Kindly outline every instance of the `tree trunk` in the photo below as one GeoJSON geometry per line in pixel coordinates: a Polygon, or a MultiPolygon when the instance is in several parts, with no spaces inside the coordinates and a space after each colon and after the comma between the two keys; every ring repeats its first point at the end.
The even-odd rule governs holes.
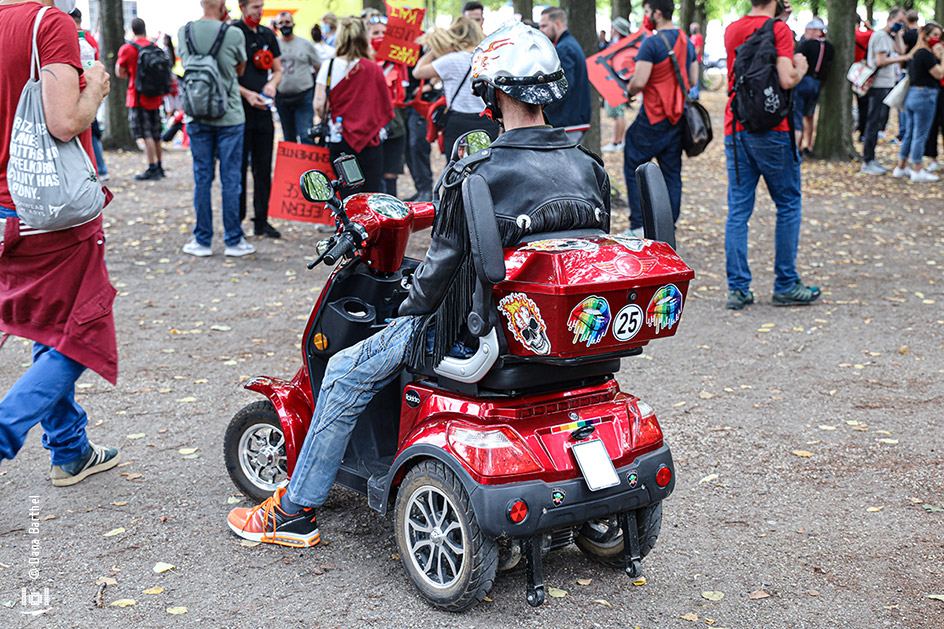
{"type": "Polygon", "coordinates": [[[939,23],[944,23],[944,0],[936,0],[935,5],[935,20],[939,23]]]}
{"type": "Polygon", "coordinates": [[[138,148],[131,134],[128,118],[128,111],[125,105],[127,86],[127,79],[118,78],[115,71],[118,50],[124,43],[124,25],[122,0],[101,0],[101,44],[100,57],[110,76],[110,92],[105,101],[105,117],[102,141],[104,147],[110,149],[123,149],[136,151],[138,148]]]}
{"type": "Polygon", "coordinates": [[[866,6],[866,20],[870,28],[874,26],[874,8],[875,0],[866,0],[865,4],[866,6]]]}
{"type": "Polygon", "coordinates": [[[533,0],[513,0],[513,9],[514,13],[520,14],[522,19],[533,19],[533,0]]]}
{"type": "Polygon", "coordinates": [[[363,0],[363,9],[373,8],[378,10],[382,12],[382,13],[386,13],[386,9],[383,0],[363,0]]]}
{"type": "Polygon", "coordinates": [[[706,35],[707,20],[708,22],[706,0],[696,0],[694,10],[693,21],[699,24],[702,35],[706,35]]]}
{"type": "Polygon", "coordinates": [[[828,73],[821,86],[818,123],[814,148],[814,155],[819,158],[837,161],[847,161],[856,157],[857,153],[852,140],[853,125],[851,112],[853,95],[845,78],[846,69],[852,64],[854,58],[856,10],[856,3],[851,0],[827,0],[826,8],[829,20],[829,40],[835,48],[835,55],[828,73]]]}
{"type": "Polygon", "coordinates": [[[631,0],[612,0],[612,7],[611,18],[622,17],[628,19],[629,16],[632,10],[632,5],[631,0]]]}
{"type": "Polygon", "coordinates": [[[690,35],[690,25],[697,20],[695,20],[695,0],[681,0],[677,17],[675,21],[677,26],[685,33],[690,35]]]}
{"type": "Polygon", "coordinates": [[[820,13],[821,7],[821,0],[810,0],[810,8],[813,16],[818,17],[820,13]]]}
{"type": "MultiPolygon", "coordinates": [[[[585,55],[589,56],[599,51],[598,36],[596,25],[596,0],[565,0],[560,5],[568,14],[568,29],[581,46],[585,55]]],[[[591,114],[590,129],[581,144],[588,149],[596,153],[600,152],[601,141],[600,124],[600,112],[601,106],[600,97],[596,90],[591,85],[591,114]]]]}

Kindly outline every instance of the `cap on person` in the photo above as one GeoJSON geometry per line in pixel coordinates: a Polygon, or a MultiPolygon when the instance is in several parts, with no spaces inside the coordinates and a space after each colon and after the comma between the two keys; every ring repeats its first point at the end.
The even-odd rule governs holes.
{"type": "Polygon", "coordinates": [[[612,28],[618,32],[621,36],[625,37],[630,35],[631,31],[631,26],[627,19],[622,17],[616,17],[612,22],[612,28]]]}
{"type": "Polygon", "coordinates": [[[826,31],[826,25],[819,17],[815,17],[804,27],[807,29],[826,31]]]}

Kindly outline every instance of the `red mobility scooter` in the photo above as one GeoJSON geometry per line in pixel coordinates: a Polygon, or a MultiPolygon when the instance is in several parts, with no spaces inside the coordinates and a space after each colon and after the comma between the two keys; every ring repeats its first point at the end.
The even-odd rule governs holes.
{"type": "MultiPolygon", "coordinates": [[[[640,354],[648,341],[675,334],[693,272],[674,251],[674,231],[665,184],[656,166],[647,164],[638,172],[648,239],[594,233],[538,235],[504,251],[504,268],[478,269],[495,284],[484,299],[475,299],[469,327],[478,337],[478,349],[468,358],[447,357],[427,372],[405,372],[375,397],[358,420],[335,483],[366,496],[369,506],[384,516],[392,507],[397,542],[403,567],[421,595],[436,607],[459,612],[484,599],[498,572],[525,560],[528,603],[535,607],[545,601],[541,554],[574,543],[592,559],[635,576],[660,532],[663,501],[675,488],[672,457],[652,408],[635,396],[621,391],[615,379],[621,358],[640,354]],[[497,309],[500,326],[489,324],[488,308],[497,309]]],[[[239,410],[225,433],[225,460],[232,479],[244,494],[261,501],[291,474],[309,426],[328,359],[335,353],[379,331],[396,313],[419,261],[404,256],[410,234],[432,226],[434,205],[402,202],[385,194],[355,194],[341,202],[337,192],[361,178],[356,161],[344,156],[335,162],[336,182],[316,170],[304,174],[301,187],[309,201],[327,203],[337,217],[337,234],[320,243],[317,263],[336,265],[311,313],[304,332],[302,366],[290,381],[271,377],[253,377],[245,386],[267,398],[239,410]]],[[[500,250],[494,223],[477,236],[500,250]]]]}

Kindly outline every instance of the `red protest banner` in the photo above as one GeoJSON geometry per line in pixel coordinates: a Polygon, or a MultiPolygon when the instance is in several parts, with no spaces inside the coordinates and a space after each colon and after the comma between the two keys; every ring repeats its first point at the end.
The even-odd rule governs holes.
{"type": "Polygon", "coordinates": [[[646,35],[644,30],[640,29],[628,36],[620,39],[602,51],[586,59],[589,80],[608,104],[612,107],[628,102],[625,92],[630,78],[635,70],[635,57],[642,42],[646,35]]]}
{"type": "Polygon", "coordinates": [[[279,219],[322,224],[334,224],[334,216],[323,204],[314,204],[305,200],[299,187],[299,181],[302,174],[311,169],[321,170],[333,179],[335,176],[329,158],[329,150],[324,147],[281,141],[278,146],[268,211],[269,217],[279,219]]]}
{"type": "Polygon", "coordinates": [[[399,41],[390,41],[385,37],[380,44],[375,56],[376,60],[384,60],[406,65],[412,67],[417,63],[422,47],[418,44],[399,41]]]}

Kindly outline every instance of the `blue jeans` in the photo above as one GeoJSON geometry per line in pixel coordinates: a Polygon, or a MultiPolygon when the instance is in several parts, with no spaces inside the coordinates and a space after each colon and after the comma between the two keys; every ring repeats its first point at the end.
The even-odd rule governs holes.
{"type": "Polygon", "coordinates": [[[802,130],[803,117],[814,115],[817,102],[820,90],[820,82],[807,74],[801,80],[794,90],[794,107],[793,111],[794,129],[798,131],[802,130]]]}
{"type": "Polygon", "coordinates": [[[411,107],[406,108],[405,122],[407,134],[406,163],[410,171],[417,192],[426,193],[431,193],[433,184],[430,162],[430,144],[426,139],[426,120],[411,107]]]}
{"type": "Polygon", "coordinates": [[[222,191],[222,212],[225,245],[230,246],[237,244],[243,237],[239,214],[239,199],[242,183],[241,170],[244,133],[244,125],[215,126],[197,122],[189,122],[187,128],[190,139],[195,187],[194,192],[194,205],[196,213],[196,225],[193,232],[198,243],[204,246],[211,246],[213,231],[211,188],[218,159],[222,191]]]}
{"type": "Polygon", "coordinates": [[[627,186],[627,194],[630,211],[630,228],[635,229],[643,226],[642,209],[635,174],[636,167],[653,159],[657,159],[667,186],[672,210],[673,220],[677,221],[680,214],[680,204],[682,188],[681,174],[682,158],[681,120],[673,126],[667,118],[651,126],[644,110],[640,110],[634,122],[627,131],[624,146],[624,174],[627,186]]]}
{"type": "Polygon", "coordinates": [[[356,421],[373,397],[396,378],[406,363],[421,318],[412,316],[393,318],[385,329],[331,357],[327,366],[311,422],[288,487],[288,497],[293,503],[319,508],[326,500],[346,451],[356,421]]]}
{"type": "Polygon", "coordinates": [[[728,288],[745,292],[749,290],[752,278],[748,264],[748,222],[754,209],[756,188],[760,177],[764,178],[769,192],[777,208],[775,235],[775,274],[774,293],[790,291],[798,279],[795,260],[798,246],[802,204],[800,166],[794,151],[789,132],[770,131],[754,134],[741,131],[736,133],[737,175],[734,160],[735,150],[734,135],[725,135],[725,151],[728,174],[728,212],[725,235],[725,246],[728,288]]]}
{"type": "MultiPolygon", "coordinates": [[[[102,145],[100,137],[100,131],[97,135],[93,129],[92,138],[92,145],[96,162],[99,177],[108,175],[108,169],[106,164],[102,145]]],[[[93,126],[97,126],[97,121],[93,121],[93,126]]]]}
{"type": "Polygon", "coordinates": [[[86,433],[87,414],[74,400],[74,384],[85,369],[83,365],[61,354],[51,347],[34,342],[33,353],[33,364],[9,390],[0,402],[0,459],[13,459],[22,446],[30,429],[38,423],[42,425],[44,433],[42,439],[43,446],[51,452],[51,465],[60,465],[74,461],[84,454],[89,445],[86,433]]]}
{"type": "Polygon", "coordinates": [[[921,164],[928,135],[932,126],[935,115],[939,90],[933,87],[911,86],[906,97],[903,115],[905,122],[904,132],[899,152],[899,159],[908,158],[912,164],[921,164]]]}
{"type": "Polygon", "coordinates": [[[297,95],[287,97],[276,94],[275,103],[281,123],[285,140],[291,142],[299,142],[303,144],[314,145],[314,141],[309,137],[308,132],[313,125],[314,115],[313,101],[314,87],[297,95]],[[291,101],[300,101],[297,106],[289,106],[286,102],[286,97],[291,101]]]}

